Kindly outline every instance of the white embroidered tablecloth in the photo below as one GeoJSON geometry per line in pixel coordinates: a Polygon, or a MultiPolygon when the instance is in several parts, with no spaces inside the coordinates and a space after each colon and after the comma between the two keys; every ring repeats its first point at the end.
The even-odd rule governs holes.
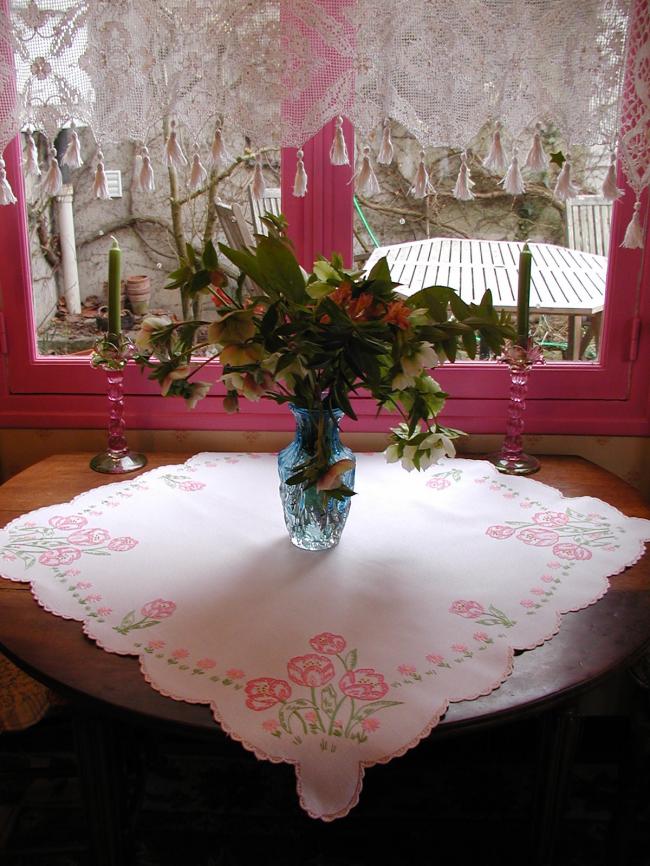
{"type": "Polygon", "coordinates": [[[650,521],[628,517],[595,498],[566,499],[557,491],[531,479],[500,476],[488,462],[454,459],[423,473],[408,474],[379,455],[358,455],[355,498],[339,547],[321,553],[302,551],[290,545],[283,522],[275,456],[200,454],[181,466],[160,467],[132,480],[89,491],[67,504],[41,509],[15,520],[0,533],[2,575],[14,580],[31,582],[37,602],[56,615],[83,621],[84,632],[108,652],[139,655],[143,676],[157,691],[181,700],[208,703],[222,728],[260,758],[294,763],[301,802],[310,815],[328,820],[345,815],[358,801],[364,768],[400,755],[430,733],[451,702],[472,699],[496,689],[510,673],[514,649],[533,649],[558,631],[561,613],[581,609],[605,594],[609,577],[639,559],[650,536],[650,521]]]}

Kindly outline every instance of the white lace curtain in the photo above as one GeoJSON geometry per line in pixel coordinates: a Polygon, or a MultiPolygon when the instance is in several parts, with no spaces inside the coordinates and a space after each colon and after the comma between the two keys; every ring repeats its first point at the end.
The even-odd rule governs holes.
{"type": "MultiPolygon", "coordinates": [[[[0,152],[20,130],[40,130],[52,142],[60,128],[73,122],[92,127],[99,152],[81,155],[74,135],[65,158],[70,168],[85,158],[96,161],[95,192],[106,198],[100,146],[130,138],[141,142],[142,188],[152,188],[156,165],[169,164],[192,173],[197,188],[206,177],[205,164],[225,159],[229,130],[247,134],[255,143],[299,147],[331,118],[349,116],[362,142],[378,124],[385,124],[381,148],[377,154],[362,150],[355,182],[367,195],[377,190],[372,164],[391,160],[390,121],[398,121],[426,147],[437,145],[465,148],[487,123],[494,133],[484,165],[502,176],[505,190],[515,195],[523,192],[527,172],[543,171],[547,158],[538,135],[551,125],[559,131],[565,155],[576,145],[604,145],[617,153],[637,198],[650,181],[650,14],[647,0],[414,0],[400,5],[391,0],[0,0],[0,100],[0,152]],[[165,120],[169,133],[163,154],[146,150],[165,120]]],[[[42,168],[46,192],[55,193],[58,180],[55,152],[41,168],[28,137],[25,164],[35,174],[42,168]]],[[[454,193],[461,199],[473,198],[468,163],[464,159],[454,193]]],[[[419,197],[432,192],[423,156],[411,193],[419,197]]],[[[555,195],[564,199],[575,193],[568,161],[560,176],[555,195]]],[[[332,162],[347,165],[349,158],[340,133],[332,144],[332,162]]],[[[0,204],[14,199],[1,164],[0,204]]],[[[300,159],[294,193],[304,195],[308,184],[300,159]]],[[[611,198],[618,196],[613,169],[604,192],[611,198]]],[[[636,236],[630,234],[630,246],[640,244],[641,230],[637,207],[636,236]]]]}

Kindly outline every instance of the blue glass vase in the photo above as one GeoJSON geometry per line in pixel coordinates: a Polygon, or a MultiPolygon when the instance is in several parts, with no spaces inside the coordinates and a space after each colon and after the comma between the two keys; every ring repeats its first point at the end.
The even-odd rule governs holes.
{"type": "MultiPolygon", "coordinates": [[[[350,509],[351,497],[338,500],[329,497],[326,492],[318,492],[315,486],[307,487],[305,483],[292,485],[285,483],[300,467],[315,455],[319,424],[323,425],[326,446],[330,465],[344,459],[355,461],[352,451],[340,442],[338,424],[343,414],[340,409],[311,411],[289,404],[295,418],[296,428],[294,440],[278,454],[278,467],[280,479],[280,494],[284,511],[284,517],[291,541],[297,547],[308,550],[324,550],[335,546],[339,541],[350,509]]],[[[353,490],[355,471],[354,467],[341,476],[341,483],[353,490]]]]}

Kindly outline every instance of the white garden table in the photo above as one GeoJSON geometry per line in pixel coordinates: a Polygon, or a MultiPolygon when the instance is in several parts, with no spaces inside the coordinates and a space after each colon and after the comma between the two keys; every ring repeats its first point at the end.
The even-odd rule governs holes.
{"type": "MultiPolygon", "coordinates": [[[[511,312],[517,310],[518,261],[523,242],[438,238],[379,247],[372,253],[366,265],[367,273],[379,259],[386,257],[393,279],[402,285],[400,292],[408,297],[426,286],[446,285],[454,289],[466,303],[478,302],[485,291],[491,290],[495,307],[511,312]]],[[[583,339],[581,348],[580,330],[583,317],[590,317],[593,331],[597,340],[604,303],[607,266],[607,257],[544,243],[529,243],[533,258],[530,305],[531,312],[569,317],[568,357],[577,361],[586,347],[583,339]]]]}

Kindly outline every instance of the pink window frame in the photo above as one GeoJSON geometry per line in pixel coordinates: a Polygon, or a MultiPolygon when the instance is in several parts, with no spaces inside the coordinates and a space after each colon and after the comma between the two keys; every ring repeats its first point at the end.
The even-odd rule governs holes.
{"type": "MultiPolygon", "coordinates": [[[[646,219],[644,250],[629,250],[619,247],[632,212],[633,192],[626,188],[626,195],[614,208],[600,359],[592,363],[553,363],[535,370],[530,383],[525,429],[531,433],[595,433],[613,435],[647,435],[650,431],[649,377],[650,363],[650,257],[646,255],[648,230],[646,219]]],[[[5,331],[0,330],[0,423],[5,427],[104,427],[106,418],[103,375],[89,367],[87,358],[37,356],[22,171],[21,136],[17,136],[4,151],[8,176],[18,200],[15,206],[0,207],[0,290],[5,331]]],[[[349,263],[352,256],[352,188],[349,168],[331,166],[328,155],[334,127],[332,122],[303,146],[310,193],[302,200],[291,195],[296,158],[294,149],[282,150],[282,200],[300,259],[308,266],[317,253],[341,252],[349,263]]],[[[223,413],[220,384],[195,410],[188,412],[181,401],[161,399],[157,387],[131,365],[126,374],[128,424],[133,428],[158,429],[280,430],[291,427],[285,410],[270,401],[243,404],[241,413],[234,416],[223,413]]],[[[451,396],[443,416],[444,423],[478,434],[503,431],[508,382],[505,369],[490,362],[450,365],[436,371],[436,377],[451,396]]],[[[360,419],[353,429],[360,431],[387,430],[387,417],[376,418],[373,402],[362,397],[354,402],[360,419]]],[[[354,152],[352,128],[346,120],[344,128],[350,154],[354,152]]],[[[647,213],[648,203],[644,195],[641,214],[647,213]]],[[[216,380],[219,372],[215,367],[209,374],[216,380]]],[[[626,185],[619,171],[619,186],[626,185]]]]}

